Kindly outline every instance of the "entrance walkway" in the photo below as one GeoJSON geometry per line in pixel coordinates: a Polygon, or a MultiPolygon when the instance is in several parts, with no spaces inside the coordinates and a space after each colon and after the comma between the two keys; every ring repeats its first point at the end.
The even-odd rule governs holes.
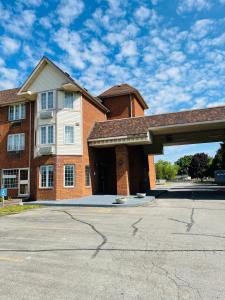
{"type": "Polygon", "coordinates": [[[24,205],[30,204],[35,205],[35,204],[39,205],[52,206],[69,206],[90,207],[130,207],[147,205],[148,204],[156,198],[152,196],[147,196],[144,198],[137,198],[136,196],[132,196],[126,197],[127,201],[123,204],[115,204],[115,200],[119,197],[115,195],[92,195],[90,196],[85,197],[69,200],[49,201],[45,200],[47,201],[40,200],[42,201],[25,202],[24,205]]]}

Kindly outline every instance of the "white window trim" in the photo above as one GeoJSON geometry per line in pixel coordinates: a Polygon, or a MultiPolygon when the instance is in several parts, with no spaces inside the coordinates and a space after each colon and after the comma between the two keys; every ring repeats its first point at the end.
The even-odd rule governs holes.
{"type": "Polygon", "coordinates": [[[39,167],[39,189],[54,189],[54,174],[53,177],[53,186],[49,186],[49,176],[49,172],[46,173],[46,183],[48,183],[48,185],[46,187],[42,187],[41,183],[42,183],[41,181],[42,177],[41,172],[42,168],[47,167],[49,170],[49,167],[53,167],[53,175],[54,173],[54,165],[43,165],[39,167]]]}
{"type": "MultiPolygon", "coordinates": [[[[39,128],[39,145],[43,146],[48,145],[46,146],[50,145],[54,145],[55,143],[55,125],[53,124],[49,124],[45,125],[40,125],[39,128]],[[53,128],[53,143],[44,143],[46,144],[41,143],[41,128],[44,127],[48,127],[46,128],[50,127],[51,125],[53,128]]],[[[46,131],[46,141],[48,141],[48,128],[46,131]]]]}
{"type": "Polygon", "coordinates": [[[24,151],[25,149],[25,134],[23,133],[20,133],[16,134],[12,134],[8,135],[7,140],[7,152],[11,152],[24,151]],[[12,135],[15,139],[15,136],[22,136],[24,137],[24,141],[23,148],[19,149],[15,149],[11,150],[9,148],[9,137],[11,137],[12,135]]]}
{"type": "Polygon", "coordinates": [[[65,164],[64,167],[64,188],[74,188],[75,186],[75,165],[73,164],[65,164]],[[73,168],[73,185],[71,186],[66,186],[65,183],[65,172],[66,166],[72,166],[73,168]]]}
{"type": "Polygon", "coordinates": [[[11,105],[9,105],[8,110],[8,121],[11,122],[22,120],[24,120],[26,117],[26,106],[25,102],[20,103],[11,105]],[[19,114],[20,114],[19,118],[16,118],[16,106],[19,106],[19,114]],[[11,121],[10,116],[10,108],[13,107],[13,118],[11,121]],[[22,117],[22,107],[24,104],[24,117],[22,117]]]}
{"type": "Polygon", "coordinates": [[[75,143],[75,126],[70,124],[66,124],[65,126],[64,124],[64,145],[74,145],[75,143]],[[73,127],[73,143],[66,143],[66,127],[73,127]]]}
{"type": "Polygon", "coordinates": [[[73,104],[72,108],[66,107],[65,106],[66,94],[66,90],[64,93],[63,105],[63,109],[66,110],[70,110],[68,111],[73,110],[74,110],[74,103],[75,99],[74,94],[75,93],[71,92],[73,95],[73,104]]]}
{"type": "Polygon", "coordinates": [[[39,111],[50,111],[55,109],[55,100],[56,96],[55,95],[55,91],[53,90],[50,90],[46,91],[40,92],[39,101],[39,111]],[[48,93],[51,92],[53,93],[53,108],[47,108],[48,98],[48,93]],[[42,94],[46,94],[46,108],[44,109],[42,109],[42,94]]]}

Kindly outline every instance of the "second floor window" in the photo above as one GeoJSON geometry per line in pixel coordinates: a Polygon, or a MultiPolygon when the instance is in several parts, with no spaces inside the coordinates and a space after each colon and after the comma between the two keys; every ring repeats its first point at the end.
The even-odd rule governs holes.
{"type": "Polygon", "coordinates": [[[65,92],[64,107],[65,108],[71,108],[72,110],[73,106],[73,101],[74,101],[73,97],[73,93],[71,92],[65,92]]]}
{"type": "Polygon", "coordinates": [[[21,151],[25,149],[25,134],[23,133],[19,134],[16,134],[8,135],[7,146],[7,151],[21,151]]]}
{"type": "Polygon", "coordinates": [[[45,144],[54,144],[54,126],[52,125],[47,125],[43,126],[40,126],[40,144],[44,145],[45,144]]]}
{"type": "Polygon", "coordinates": [[[14,121],[18,120],[25,119],[25,103],[19,103],[21,104],[17,104],[15,105],[9,106],[9,110],[8,117],[9,121],[14,121]]]}
{"type": "Polygon", "coordinates": [[[51,92],[47,92],[41,93],[41,110],[47,110],[52,109],[54,108],[53,97],[53,91],[49,91],[51,92]]]}
{"type": "Polygon", "coordinates": [[[74,126],[72,126],[66,125],[64,128],[64,143],[67,144],[74,144],[74,126]]]}

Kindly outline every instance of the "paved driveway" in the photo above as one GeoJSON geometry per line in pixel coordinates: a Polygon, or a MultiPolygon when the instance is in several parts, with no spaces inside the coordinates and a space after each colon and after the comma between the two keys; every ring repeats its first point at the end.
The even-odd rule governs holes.
{"type": "Polygon", "coordinates": [[[225,200],[225,196],[213,186],[208,193],[195,191],[189,185],[186,191],[180,187],[172,188],[169,192],[145,207],[123,208],[45,208],[0,218],[0,299],[80,299],[167,299],[225,299],[225,200]]]}

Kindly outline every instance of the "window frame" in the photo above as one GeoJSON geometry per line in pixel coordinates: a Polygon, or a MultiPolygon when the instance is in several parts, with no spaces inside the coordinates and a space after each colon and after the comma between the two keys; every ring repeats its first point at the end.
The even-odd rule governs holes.
{"type": "Polygon", "coordinates": [[[8,110],[8,121],[12,122],[16,121],[23,120],[26,118],[26,105],[23,101],[23,103],[13,104],[14,105],[9,105],[8,110]],[[16,117],[17,113],[17,108],[19,108],[19,115],[20,116],[16,117]],[[13,118],[11,118],[11,115],[13,115],[13,118]],[[13,110],[11,113],[11,109],[13,110]]]}
{"type": "Polygon", "coordinates": [[[74,188],[76,185],[76,172],[75,165],[73,164],[65,164],[64,167],[64,188],[74,188]],[[73,185],[66,185],[66,168],[67,166],[72,167],[73,167],[73,185]]]}
{"type": "Polygon", "coordinates": [[[40,125],[39,128],[39,144],[42,145],[54,145],[55,143],[55,125],[53,124],[47,124],[45,125],[40,125]],[[49,129],[47,128],[52,127],[53,129],[53,142],[51,143],[49,143],[49,129]],[[45,134],[46,134],[45,139],[46,139],[46,143],[42,143],[42,128],[45,128],[46,129],[45,134]]]}
{"type": "Polygon", "coordinates": [[[68,125],[64,125],[64,145],[74,145],[75,143],[75,127],[76,126],[72,125],[66,124],[68,125]],[[72,143],[70,142],[66,142],[66,127],[74,128],[73,129],[73,142],[72,143]]]}
{"type": "Polygon", "coordinates": [[[53,110],[55,107],[54,95],[54,91],[52,90],[48,90],[50,91],[45,91],[40,93],[40,99],[39,103],[40,111],[46,111],[53,110]],[[49,107],[49,94],[52,94],[52,107],[49,107]],[[42,95],[45,95],[45,108],[42,107],[42,95]]]}
{"type": "Polygon", "coordinates": [[[67,110],[73,110],[74,108],[74,93],[69,91],[65,91],[64,94],[63,108],[67,110]],[[72,94],[72,107],[65,106],[66,102],[66,95],[68,94],[72,94]]]}
{"type": "Polygon", "coordinates": [[[91,172],[90,165],[85,165],[85,187],[90,188],[91,186],[91,172]],[[86,172],[88,168],[89,172],[89,175],[88,173],[89,177],[88,179],[89,181],[89,185],[87,185],[87,173],[86,172]]]}
{"type": "Polygon", "coordinates": [[[39,189],[54,189],[54,165],[41,165],[39,168],[39,189]],[[42,170],[45,169],[46,169],[46,186],[42,186],[42,170]],[[49,185],[49,172],[51,167],[52,169],[53,175],[52,186],[49,185]]]}
{"type": "Polygon", "coordinates": [[[19,133],[15,134],[9,134],[7,137],[7,152],[15,152],[24,151],[25,149],[25,133],[19,133]],[[20,146],[22,146],[21,148],[17,149],[14,147],[12,148],[14,149],[10,149],[9,144],[9,139],[13,137],[13,144],[12,142],[13,146],[14,146],[15,146],[16,142],[15,144],[15,138],[18,137],[19,135],[19,142],[20,146]],[[21,135],[23,138],[23,144],[21,144],[21,135]]]}

